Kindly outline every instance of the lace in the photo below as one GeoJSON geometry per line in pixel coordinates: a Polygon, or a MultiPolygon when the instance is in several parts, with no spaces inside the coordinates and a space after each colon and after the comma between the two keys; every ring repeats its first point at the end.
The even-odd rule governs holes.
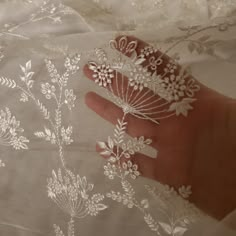
{"type": "MultiPolygon", "coordinates": [[[[128,139],[125,134],[129,124],[125,118],[130,114],[140,119],[144,119],[159,125],[162,119],[168,119],[175,116],[182,116],[187,117],[197,102],[196,96],[200,90],[199,86],[191,76],[187,67],[178,72],[178,55],[175,55],[174,60],[167,60],[163,55],[155,56],[158,51],[155,47],[147,46],[138,51],[137,41],[128,42],[128,37],[120,37],[120,40],[111,40],[105,47],[97,48],[90,56],[89,66],[93,73],[96,84],[109,89],[108,94],[111,100],[123,109],[123,117],[116,122],[113,133],[103,141],[98,142],[102,155],[107,157],[108,161],[104,164],[103,171],[106,178],[112,181],[118,181],[119,186],[109,185],[110,190],[104,193],[99,193],[95,186],[87,180],[87,176],[83,176],[75,170],[70,169],[66,159],[67,149],[74,141],[75,125],[67,121],[67,112],[73,112],[76,106],[77,96],[71,83],[72,78],[77,76],[81,66],[81,57],[86,57],[87,52],[81,55],[77,54],[68,56],[68,46],[54,44],[53,39],[44,43],[45,55],[42,51],[32,50],[36,54],[41,53],[40,56],[51,55],[44,60],[44,66],[48,73],[47,81],[37,84],[34,79],[36,74],[35,67],[38,62],[28,59],[13,69],[19,71],[18,79],[5,76],[0,76],[0,86],[10,90],[19,91],[17,100],[26,104],[34,103],[33,109],[38,109],[44,121],[39,124],[39,128],[33,131],[35,138],[43,141],[56,149],[60,167],[55,165],[47,180],[47,188],[48,198],[69,217],[67,229],[54,223],[54,232],[56,236],[76,236],[75,227],[76,223],[86,217],[97,217],[105,211],[111,210],[108,199],[116,202],[130,209],[139,211],[145,224],[157,235],[166,236],[184,236],[189,230],[204,214],[192,204],[188,200],[194,190],[189,186],[182,186],[176,189],[157,183],[153,186],[145,185],[145,197],[140,198],[135,187],[141,173],[138,164],[132,161],[132,157],[138,152],[144,151],[148,146],[152,144],[152,140],[143,136],[128,139]],[[58,65],[52,60],[54,54],[66,57],[64,62],[58,65]],[[40,96],[36,95],[35,90],[40,91],[40,96]],[[156,213],[151,212],[154,208],[156,213]]],[[[179,29],[183,35],[179,37],[166,39],[167,48],[164,52],[172,53],[172,49],[176,49],[182,43],[191,55],[205,54],[214,58],[219,59],[217,52],[217,46],[224,41],[220,38],[214,38],[211,34],[211,30],[222,32],[232,29],[235,25],[235,21],[224,19],[219,23],[206,26],[183,27],[179,29]]],[[[48,24],[60,24],[64,21],[64,17],[75,12],[59,1],[49,1],[37,2],[29,0],[22,1],[27,7],[35,5],[39,6],[38,10],[21,23],[7,22],[0,34],[1,39],[11,36],[15,39],[28,40],[32,37],[23,31],[23,27],[30,25],[35,26],[37,22],[48,20],[48,24]]],[[[17,114],[10,108],[5,106],[0,108],[0,145],[18,151],[30,149],[31,142],[23,128],[17,114]]],[[[135,13],[146,12],[153,8],[162,10],[164,6],[163,1],[151,1],[144,5],[143,1],[134,0],[129,2],[135,13]]],[[[129,29],[136,29],[145,25],[144,21],[125,18],[118,16],[118,22],[111,22],[116,28],[129,29]]],[[[104,5],[99,1],[93,1],[99,6],[97,13],[110,15],[113,10],[110,5],[104,5]]],[[[4,61],[6,56],[5,51],[6,47],[4,43],[0,48],[0,63],[4,61]]],[[[197,2],[183,1],[187,8],[195,7],[197,2]]],[[[4,158],[0,163],[0,167],[5,167],[4,158]]],[[[224,11],[222,7],[217,14],[222,15],[224,11]]],[[[10,3],[18,3],[18,1],[4,1],[10,3]]],[[[211,5],[212,16],[215,8],[211,5]]],[[[224,6],[220,3],[214,7],[224,6]]]]}

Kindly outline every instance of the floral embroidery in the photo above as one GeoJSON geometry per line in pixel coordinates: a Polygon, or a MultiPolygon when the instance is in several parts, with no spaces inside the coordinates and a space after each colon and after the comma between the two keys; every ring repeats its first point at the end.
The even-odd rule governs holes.
{"type": "Polygon", "coordinates": [[[61,209],[67,213],[73,218],[83,218],[88,215],[97,215],[101,211],[108,207],[100,202],[104,199],[104,196],[100,194],[93,194],[90,198],[89,194],[93,189],[94,185],[87,183],[86,177],[81,178],[79,175],[74,175],[71,171],[67,170],[64,176],[59,168],[57,175],[55,171],[51,172],[53,177],[48,180],[48,195],[61,209]]]}
{"type": "Polygon", "coordinates": [[[99,86],[103,86],[105,87],[112,82],[112,78],[114,78],[113,70],[111,69],[109,65],[104,65],[106,64],[100,65],[95,64],[97,63],[92,62],[90,63],[89,64],[89,69],[93,70],[94,74],[93,75],[94,80],[95,78],[95,83],[98,83],[99,86]]]}
{"type": "Polygon", "coordinates": [[[125,132],[127,128],[126,115],[129,113],[141,119],[147,119],[158,124],[158,120],[162,118],[159,114],[166,113],[171,113],[164,118],[176,115],[188,116],[188,111],[194,109],[190,104],[197,100],[193,96],[200,90],[200,86],[196,84],[184,68],[178,71],[178,67],[176,63],[171,60],[167,63],[162,72],[158,72],[158,66],[163,66],[163,62],[162,55],[156,56],[157,51],[151,47],[145,47],[139,56],[136,51],[137,46],[137,41],[128,42],[127,37],[123,36],[117,41],[114,40],[110,41],[112,52],[101,49],[96,49],[95,54],[98,58],[99,66],[97,62],[90,62],[89,67],[93,74],[93,78],[97,79],[98,75],[97,67],[105,69],[110,61],[109,68],[112,68],[112,78],[108,77],[108,73],[100,73],[98,78],[102,81],[110,81],[104,86],[102,82],[97,85],[104,87],[108,87],[108,93],[116,104],[122,108],[123,112],[123,118],[117,120],[114,131],[113,137],[109,136],[106,142],[98,142],[100,149],[100,154],[106,157],[107,162],[104,166],[104,173],[110,180],[119,179],[122,187],[122,192],[112,190],[106,194],[107,197],[130,208],[136,208],[140,210],[144,216],[144,220],[151,230],[160,235],[182,236],[188,229],[189,225],[197,220],[200,214],[196,208],[183,198],[188,198],[191,194],[191,186],[182,186],[176,192],[172,187],[166,186],[163,190],[160,184],[157,195],[149,188],[147,188],[148,192],[155,197],[160,215],[156,217],[152,216],[149,209],[150,204],[148,199],[137,200],[136,194],[131,181],[137,178],[140,174],[137,164],[133,163],[133,156],[138,152],[142,151],[146,146],[151,144],[152,140],[143,137],[128,139],[125,138],[125,132]],[[128,55],[131,59],[123,58],[122,54],[128,55]],[[111,53],[112,59],[108,60],[111,53]],[[167,218],[163,222],[163,216],[167,218]],[[162,108],[156,111],[156,108],[162,108]],[[158,114],[158,117],[152,115],[158,114]]]}
{"type": "Polygon", "coordinates": [[[93,77],[98,85],[109,88],[109,95],[116,104],[121,107],[126,114],[130,113],[138,118],[150,120],[155,123],[159,124],[160,120],[171,117],[174,115],[182,115],[187,116],[192,107],[190,104],[197,100],[193,98],[200,89],[200,87],[190,75],[185,68],[178,69],[177,63],[170,59],[166,64],[165,68],[160,71],[157,66],[163,66],[163,54],[158,53],[156,57],[157,50],[151,47],[147,46],[142,49],[139,55],[136,51],[138,45],[136,40],[128,41],[127,37],[123,36],[118,40],[110,40],[110,50],[96,49],[95,56],[97,56],[99,63],[95,62],[89,62],[89,68],[93,73],[93,77]],[[111,55],[110,63],[108,67],[108,55],[111,55]],[[124,55],[128,55],[131,59],[124,58],[124,55]],[[127,77],[124,75],[128,72],[127,77]]]}
{"type": "Polygon", "coordinates": [[[139,170],[138,172],[138,167],[135,163],[134,165],[130,160],[126,162],[124,162],[123,161],[122,166],[125,171],[125,174],[128,174],[132,177],[130,178],[136,179],[136,177],[140,175],[139,170]]]}
{"type": "Polygon", "coordinates": [[[169,111],[175,111],[177,116],[179,116],[181,114],[185,116],[186,118],[188,114],[188,111],[193,109],[193,108],[190,104],[195,101],[197,100],[195,99],[186,98],[181,101],[179,102],[172,103],[169,109],[169,111]]]}
{"type": "Polygon", "coordinates": [[[41,90],[43,94],[44,94],[47,99],[51,99],[53,95],[54,97],[55,95],[55,90],[56,92],[55,86],[48,84],[50,83],[44,83],[46,84],[42,84],[41,87],[42,87],[41,90]]]}
{"type": "Polygon", "coordinates": [[[140,66],[136,68],[135,68],[130,72],[129,81],[130,86],[134,87],[134,90],[138,90],[142,91],[143,89],[148,87],[148,84],[151,80],[150,75],[151,77],[151,73],[147,71],[147,69],[140,66]]]}
{"type": "Polygon", "coordinates": [[[185,187],[185,186],[180,187],[177,192],[171,187],[162,185],[158,183],[156,187],[152,187],[145,185],[146,189],[153,198],[158,206],[157,211],[158,216],[156,221],[150,213],[145,214],[144,219],[147,224],[151,230],[155,232],[159,235],[166,235],[177,236],[175,235],[183,236],[186,231],[188,231],[189,226],[197,220],[203,213],[199,210],[192,204],[182,198],[182,197],[187,198],[191,195],[191,187],[189,186],[185,187]]]}
{"type": "MultiPolygon", "coordinates": [[[[57,146],[62,168],[57,171],[52,170],[52,177],[48,179],[48,196],[65,212],[70,215],[70,220],[68,224],[68,236],[74,236],[74,218],[82,218],[88,216],[95,216],[108,207],[102,203],[105,196],[99,193],[91,194],[94,187],[93,184],[87,183],[86,177],[81,177],[72,173],[66,166],[66,161],[64,157],[64,145],[70,145],[73,141],[72,137],[73,129],[71,125],[67,127],[63,126],[62,107],[67,106],[69,110],[74,109],[76,97],[73,90],[68,88],[69,77],[74,74],[79,68],[80,55],[76,55],[66,57],[64,65],[65,67],[65,72],[60,74],[51,60],[46,59],[45,62],[49,75],[50,81],[41,84],[41,91],[47,100],[53,99],[56,105],[55,110],[49,110],[43,102],[35,96],[33,92],[34,86],[34,74],[31,61],[27,61],[25,65],[20,65],[22,75],[20,77],[22,85],[17,83],[13,79],[0,77],[0,85],[13,89],[17,89],[21,91],[20,101],[25,102],[32,100],[38,108],[47,122],[44,126],[44,130],[34,132],[35,136],[57,146]]],[[[7,107],[5,111],[0,111],[0,144],[11,145],[16,149],[24,149],[28,148],[26,144],[28,140],[22,136],[18,137],[19,133],[24,132],[19,127],[20,123],[11,114],[7,107]]],[[[64,235],[58,226],[54,225],[54,229],[56,236],[64,235]]],[[[4,165],[1,161],[3,167],[4,165]]]]}
{"type": "Polygon", "coordinates": [[[30,24],[34,24],[34,23],[43,21],[44,20],[50,20],[53,24],[57,24],[62,22],[62,17],[65,15],[75,14],[74,10],[69,7],[66,6],[59,1],[47,0],[43,0],[45,1],[26,1],[25,4],[32,5],[37,8],[37,10],[31,14],[30,14],[28,19],[23,22],[18,23],[14,22],[12,22],[6,23],[0,32],[0,37],[3,36],[10,36],[19,38],[24,39],[29,39],[29,36],[19,33],[19,29],[20,29],[30,24]]]}
{"type": "MultiPolygon", "coordinates": [[[[75,235],[74,230],[74,221],[72,218],[68,223],[68,229],[67,233],[68,232],[67,236],[73,236],[75,235]]],[[[61,229],[60,228],[60,227],[54,224],[54,231],[56,236],[65,236],[65,235],[61,229]]]]}
{"type": "Polygon", "coordinates": [[[0,110],[0,143],[1,145],[10,146],[17,150],[22,149],[28,149],[27,143],[30,141],[25,137],[20,135],[23,131],[24,133],[24,129],[20,128],[20,122],[16,120],[15,116],[12,116],[11,112],[10,112],[9,108],[4,109],[6,110],[0,110]]]}
{"type": "Polygon", "coordinates": [[[75,107],[74,101],[75,103],[76,97],[74,94],[72,89],[68,90],[67,88],[65,91],[65,103],[68,107],[69,110],[73,110],[71,109],[75,107]]]}

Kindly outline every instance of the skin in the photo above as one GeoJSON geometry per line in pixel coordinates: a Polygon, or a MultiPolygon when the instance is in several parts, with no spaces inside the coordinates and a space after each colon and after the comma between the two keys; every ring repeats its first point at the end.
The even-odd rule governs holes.
{"type": "MultiPolygon", "coordinates": [[[[190,111],[187,118],[183,116],[174,116],[168,119],[162,120],[160,126],[150,121],[138,119],[131,115],[127,115],[126,120],[128,124],[127,132],[130,136],[135,137],[143,136],[153,140],[152,146],[159,152],[155,159],[149,157],[142,154],[136,154],[132,159],[133,162],[138,164],[142,176],[173,186],[177,188],[183,185],[191,185],[193,193],[190,200],[208,214],[216,218],[221,219],[236,208],[236,100],[227,97],[203,85],[196,80],[202,89],[194,95],[198,100],[193,103],[194,109],[190,111]]],[[[87,106],[103,118],[115,125],[118,118],[122,118],[124,112],[119,107],[95,93],[89,92],[86,96],[85,101],[87,106]]],[[[128,40],[138,40],[137,54],[147,43],[133,37],[128,37],[128,40]]],[[[93,80],[93,73],[86,64],[83,71],[89,79],[93,80]]],[[[168,56],[164,55],[164,64],[169,60],[168,56]]],[[[157,56],[161,54],[158,51],[157,56]]]]}

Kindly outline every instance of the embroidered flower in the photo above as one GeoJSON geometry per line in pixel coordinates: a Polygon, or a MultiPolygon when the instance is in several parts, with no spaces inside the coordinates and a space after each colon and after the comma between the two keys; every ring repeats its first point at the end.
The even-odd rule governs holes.
{"type": "Polygon", "coordinates": [[[142,49],[141,50],[141,55],[139,56],[143,57],[146,57],[153,54],[157,52],[158,50],[151,46],[146,46],[142,49]]]}
{"type": "Polygon", "coordinates": [[[73,139],[71,139],[72,131],[73,130],[72,127],[73,126],[69,126],[66,130],[63,126],[61,130],[62,142],[66,144],[66,145],[70,145],[73,141],[73,139]]]}
{"type": "Polygon", "coordinates": [[[128,173],[132,179],[136,179],[136,176],[137,178],[140,174],[139,170],[138,172],[138,167],[137,165],[132,163],[131,161],[126,161],[128,162],[124,162],[123,161],[122,166],[125,171],[126,176],[128,173]]]}
{"type": "Polygon", "coordinates": [[[137,66],[130,72],[129,83],[130,86],[134,87],[134,90],[138,90],[142,91],[144,87],[148,87],[148,83],[151,81],[151,77],[150,79],[151,74],[147,69],[142,67],[143,66],[137,66]]]}
{"type": "Polygon", "coordinates": [[[78,71],[80,67],[79,68],[78,64],[80,60],[80,54],[75,54],[74,57],[67,57],[65,61],[65,64],[64,65],[67,70],[68,71],[69,71],[73,74],[74,74],[78,71]]]}
{"type": "Polygon", "coordinates": [[[164,78],[162,83],[161,84],[162,88],[164,88],[164,89],[168,95],[167,100],[170,101],[177,101],[182,97],[185,95],[186,86],[185,83],[185,79],[183,76],[179,75],[177,76],[173,74],[172,74],[168,77],[166,77],[164,78]]]}
{"type": "Polygon", "coordinates": [[[169,73],[173,74],[176,70],[178,68],[176,64],[173,60],[170,60],[168,64],[167,62],[166,68],[163,70],[167,73],[169,73]]]}
{"type": "Polygon", "coordinates": [[[69,110],[73,110],[71,109],[76,106],[75,105],[74,103],[76,99],[76,96],[74,94],[72,89],[68,90],[67,88],[65,91],[65,105],[66,103],[69,109],[69,110]]]}
{"type": "Polygon", "coordinates": [[[22,136],[18,137],[14,136],[16,137],[12,137],[10,143],[13,147],[13,148],[17,150],[22,149],[28,149],[27,145],[24,143],[28,143],[29,141],[29,140],[22,136]]]}
{"type": "Polygon", "coordinates": [[[12,116],[11,112],[10,112],[9,108],[4,109],[6,110],[1,110],[0,113],[0,144],[8,146],[10,145],[15,149],[28,149],[28,146],[25,144],[29,142],[30,141],[23,136],[18,136],[20,132],[21,133],[24,132],[24,129],[20,128],[20,122],[16,120],[15,116],[12,116]]]}
{"type": "Polygon", "coordinates": [[[98,83],[99,86],[103,86],[105,87],[110,84],[112,83],[112,78],[114,78],[114,73],[113,69],[111,69],[110,65],[102,64],[103,65],[98,65],[94,62],[90,62],[89,65],[89,69],[90,69],[94,72],[93,77],[95,79],[95,83],[98,83]]]}
{"type": "Polygon", "coordinates": [[[44,83],[46,84],[41,84],[41,91],[45,96],[47,99],[51,99],[52,97],[53,95],[54,97],[55,91],[56,91],[55,86],[48,84],[50,83],[44,83]]]}
{"type": "Polygon", "coordinates": [[[48,195],[61,209],[67,213],[72,217],[80,218],[84,217],[89,214],[94,215],[98,214],[98,212],[103,210],[108,207],[100,202],[105,198],[102,194],[94,194],[91,198],[89,194],[93,189],[94,185],[87,182],[86,177],[81,178],[79,175],[74,175],[71,171],[67,170],[64,176],[61,170],[59,169],[57,174],[53,169],[52,174],[52,178],[48,179],[48,195]]]}
{"type": "MultiPolygon", "coordinates": [[[[103,196],[100,200],[99,198],[99,201],[95,201],[92,199],[93,200],[88,200],[86,203],[87,210],[89,215],[94,216],[98,215],[98,213],[102,210],[106,209],[107,207],[106,205],[99,203],[101,204],[96,203],[98,202],[104,198],[103,196]]],[[[102,196],[101,194],[100,196],[102,196]]]]}
{"type": "Polygon", "coordinates": [[[171,104],[168,111],[175,111],[176,115],[179,116],[181,114],[185,116],[186,118],[188,114],[188,111],[193,109],[193,107],[189,104],[192,103],[197,100],[196,99],[186,98],[185,97],[182,101],[173,103],[171,104]]]}
{"type": "Polygon", "coordinates": [[[113,180],[116,174],[116,166],[111,164],[111,163],[108,162],[108,164],[104,166],[104,172],[105,176],[106,176],[110,179],[112,180],[112,178],[113,180]]]}
{"type": "Polygon", "coordinates": [[[192,193],[191,186],[183,186],[179,188],[178,191],[180,195],[184,198],[189,198],[189,197],[192,193]]]}

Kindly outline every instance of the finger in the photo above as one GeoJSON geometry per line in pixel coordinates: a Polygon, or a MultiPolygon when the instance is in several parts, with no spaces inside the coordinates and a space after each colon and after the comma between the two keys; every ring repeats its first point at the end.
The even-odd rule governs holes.
{"type": "MultiPolygon", "coordinates": [[[[121,119],[124,115],[122,109],[117,106],[110,101],[92,92],[89,92],[85,97],[85,102],[90,109],[91,109],[104,119],[110,122],[115,125],[117,123],[117,119],[121,119]]],[[[155,132],[153,132],[156,126],[155,124],[149,121],[139,119],[131,115],[127,114],[125,118],[129,125],[128,124],[126,132],[131,136],[134,137],[140,136],[144,136],[148,138],[151,138],[153,141],[152,145],[154,146],[155,144],[155,137],[152,135],[155,135],[155,132]],[[138,129],[136,128],[139,127],[138,129]]]]}
{"type": "MultiPolygon", "coordinates": [[[[129,170],[133,176],[138,176],[136,170],[138,170],[141,176],[158,181],[162,183],[168,183],[172,186],[178,188],[184,184],[186,185],[190,184],[188,178],[189,174],[187,174],[186,168],[181,166],[181,162],[176,160],[174,163],[167,161],[163,161],[163,158],[152,158],[144,154],[138,152],[129,157],[121,156],[118,163],[118,161],[113,163],[120,166],[125,170],[129,170]],[[177,169],[176,166],[179,166],[179,172],[174,171],[177,169]],[[129,164],[132,163],[132,166],[129,164]],[[126,168],[129,167],[129,169],[126,168]]],[[[97,143],[96,150],[104,159],[109,160],[110,156],[102,154],[104,150],[97,143]]],[[[113,150],[114,153],[122,153],[122,149],[120,148],[114,147],[113,150]],[[118,151],[119,148],[119,152],[118,151]]],[[[168,160],[168,156],[167,157],[168,160]]]]}
{"type": "MultiPolygon", "coordinates": [[[[179,75],[181,70],[184,68],[176,62],[166,54],[168,49],[164,52],[153,48],[152,46],[145,42],[133,36],[118,36],[115,40],[119,46],[120,42],[119,41],[125,38],[127,40],[126,44],[128,44],[135,41],[137,46],[136,46],[135,50],[139,58],[143,56],[146,60],[140,64],[152,73],[156,72],[157,74],[162,76],[160,78],[164,80],[169,78],[174,75],[175,77],[179,75]]],[[[214,100],[222,99],[225,100],[225,96],[212,89],[209,88],[194,78],[190,75],[186,75],[185,82],[189,87],[189,82],[194,81],[194,84],[200,88],[195,91],[191,91],[195,92],[191,95],[195,95],[196,98],[200,100],[201,105],[204,105],[206,101],[210,100],[214,102],[214,100]]],[[[115,48],[125,55],[129,57],[131,56],[131,53],[128,54],[118,48],[115,48]]],[[[189,89],[191,90],[191,85],[189,89]]]]}
{"type": "Polygon", "coordinates": [[[109,79],[109,83],[105,83],[105,86],[97,80],[97,76],[95,70],[95,64],[92,66],[88,64],[86,64],[83,69],[85,75],[91,80],[99,83],[99,85],[106,88],[115,95],[121,98],[125,101],[129,102],[131,100],[136,99],[142,96],[145,99],[155,95],[155,96],[156,97],[151,100],[153,101],[157,100],[156,96],[153,91],[145,87],[145,85],[137,87],[124,75],[115,70],[114,69],[111,75],[112,77],[110,81],[109,79]]]}
{"type": "MultiPolygon", "coordinates": [[[[166,115],[164,114],[168,109],[168,102],[154,93],[155,92],[148,88],[140,87],[141,85],[137,87],[129,81],[127,77],[116,71],[113,71],[113,77],[110,84],[106,87],[110,91],[114,101],[120,106],[124,109],[128,103],[133,110],[133,113],[145,114],[146,118],[151,119],[157,123],[158,123],[158,118],[166,115]]],[[[90,65],[85,65],[84,70],[85,75],[90,79],[94,81],[98,76],[94,77],[95,68],[91,69],[90,65]]]]}

